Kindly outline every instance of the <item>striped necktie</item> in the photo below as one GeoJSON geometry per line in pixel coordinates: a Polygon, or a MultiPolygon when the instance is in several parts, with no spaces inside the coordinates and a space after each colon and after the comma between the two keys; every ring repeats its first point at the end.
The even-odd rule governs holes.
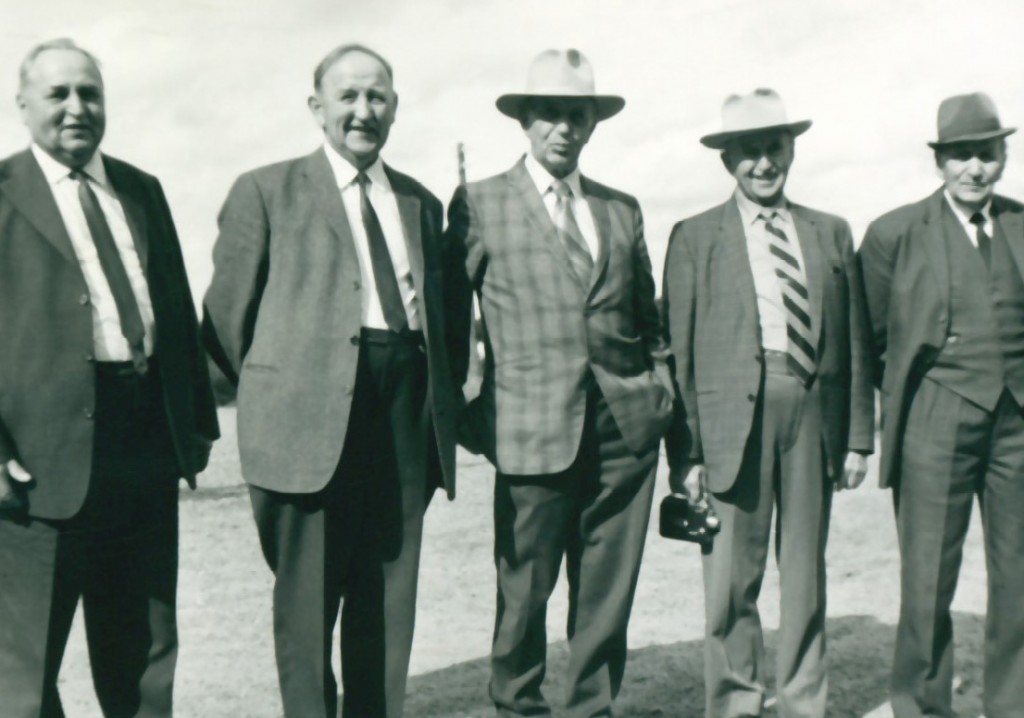
{"type": "Polygon", "coordinates": [[[594,261],[577,222],[572,207],[572,189],[567,183],[561,180],[555,180],[550,187],[556,198],[553,220],[557,230],[558,237],[566,249],[575,274],[585,289],[589,288],[594,266],[594,261]]]}
{"type": "Polygon", "coordinates": [[[812,330],[810,314],[809,296],[803,271],[793,251],[789,238],[785,232],[773,223],[779,213],[761,213],[758,218],[763,220],[770,253],[775,262],[775,273],[779,280],[787,319],[788,363],[790,370],[807,386],[816,371],[815,349],[812,343],[812,330]]]}

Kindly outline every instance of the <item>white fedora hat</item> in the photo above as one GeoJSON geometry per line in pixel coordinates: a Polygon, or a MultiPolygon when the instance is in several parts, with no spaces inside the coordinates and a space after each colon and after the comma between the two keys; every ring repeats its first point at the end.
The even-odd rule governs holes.
{"type": "Polygon", "coordinates": [[[795,136],[804,133],[813,123],[809,120],[789,123],[781,98],[774,90],[761,88],[747,95],[731,95],[725,100],[722,110],[722,131],[700,137],[700,142],[706,146],[715,149],[723,149],[730,140],[743,135],[779,129],[787,129],[795,136]]]}
{"type": "Polygon", "coordinates": [[[496,106],[504,115],[520,120],[522,106],[525,100],[538,97],[561,98],[585,98],[595,100],[598,120],[604,120],[618,113],[624,107],[625,101],[621,96],[596,94],[593,67],[582,53],[575,49],[559,50],[549,49],[539,54],[532,62],[528,72],[525,92],[503,94],[496,101],[496,106]]]}

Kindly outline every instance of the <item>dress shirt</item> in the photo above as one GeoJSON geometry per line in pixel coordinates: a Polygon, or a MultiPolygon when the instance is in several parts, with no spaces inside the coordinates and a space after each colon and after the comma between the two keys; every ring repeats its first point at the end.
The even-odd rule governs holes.
{"type": "MultiPolygon", "coordinates": [[[[944,190],[944,195],[947,203],[963,227],[966,234],[973,246],[977,249],[977,226],[971,223],[970,219],[974,213],[964,213],[954,201],[948,190],[944,190]]],[[[983,227],[985,232],[989,238],[993,237],[994,226],[991,211],[991,199],[980,211],[985,220],[983,227]]]]}
{"type": "MultiPolygon", "coordinates": [[[[569,175],[561,179],[572,189],[572,211],[591,257],[596,261],[599,253],[599,242],[595,224],[591,212],[582,192],[579,168],[575,168],[569,175]]],[[[525,166],[529,175],[538,189],[549,215],[553,222],[557,198],[552,186],[556,180],[531,154],[526,155],[525,166]]]]}
{"type": "MultiPolygon", "coordinates": [[[[132,358],[128,343],[122,334],[118,310],[92,238],[78,194],[78,182],[70,177],[71,170],[54,159],[34,143],[31,150],[49,185],[88,287],[93,319],[93,351],[95,359],[102,361],[128,361],[132,358]]],[[[147,356],[152,354],[154,341],[154,318],[148,285],[123,208],[107,177],[100,153],[96,152],[81,170],[86,174],[110,229],[137,302],[145,330],[144,347],[147,356]]]]}
{"type": "MultiPolygon", "coordinates": [[[[377,290],[370,251],[360,207],[360,190],[357,182],[358,170],[329,145],[325,143],[325,152],[335,177],[348,219],[359,260],[361,278],[362,326],[377,329],[388,329],[377,290]]],[[[370,181],[367,191],[367,196],[378,217],[396,275],[410,330],[420,329],[416,294],[411,271],[405,237],[396,199],[380,157],[364,171],[370,181]]]]}
{"type": "Polygon", "coordinates": [[[758,218],[763,213],[768,214],[777,213],[771,224],[786,234],[791,252],[800,265],[802,273],[806,276],[805,264],[788,203],[783,197],[775,207],[766,207],[749,200],[738,187],[734,194],[744,230],[751,270],[753,276],[761,333],[762,347],[767,350],[788,351],[789,343],[787,328],[787,311],[783,303],[783,296],[780,281],[775,273],[776,261],[770,253],[770,241],[763,221],[758,218]]]}

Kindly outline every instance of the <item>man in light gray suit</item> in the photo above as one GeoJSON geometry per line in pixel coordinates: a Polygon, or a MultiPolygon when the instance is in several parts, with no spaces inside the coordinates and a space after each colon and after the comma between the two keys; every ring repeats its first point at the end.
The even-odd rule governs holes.
{"type": "Polygon", "coordinates": [[[700,139],[705,146],[721,151],[723,163],[738,185],[732,197],[721,205],[676,224],[670,239],[663,287],[665,312],[680,399],[678,417],[667,442],[673,489],[698,500],[706,491],[722,527],[704,561],[706,620],[705,664],[707,718],[737,718],[761,715],[766,695],[763,642],[757,605],[775,509],[776,549],[780,572],[782,613],[776,667],[779,714],[785,718],[824,717],[827,687],[824,662],[825,586],[825,547],[833,488],[855,487],[863,480],[873,443],[873,403],[864,299],[848,224],[839,218],[795,204],[785,197],[784,188],[794,156],[794,137],[809,129],[811,121],[789,122],[779,95],[768,89],[727,99],[723,109],[723,130],[700,139]]]}

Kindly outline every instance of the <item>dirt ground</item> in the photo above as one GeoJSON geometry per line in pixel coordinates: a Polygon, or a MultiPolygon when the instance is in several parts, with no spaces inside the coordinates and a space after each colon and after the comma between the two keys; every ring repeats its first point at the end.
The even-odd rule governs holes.
{"type": "MultiPolygon", "coordinates": [[[[248,499],[238,468],[232,409],[221,412],[223,437],[197,492],[182,492],[179,597],[180,650],[175,696],[176,714],[184,718],[268,718],[281,715],[273,657],[270,604],[271,576],[260,555],[248,499]]],[[[475,718],[494,715],[486,691],[495,588],[491,527],[492,468],[474,456],[459,454],[458,499],[451,504],[438,495],[427,512],[416,633],[406,714],[411,718],[475,718]]],[[[836,496],[828,551],[829,599],[830,717],[888,717],[887,678],[898,611],[898,555],[889,492],[877,490],[873,471],[862,488],[836,496]]],[[[703,698],[701,642],[704,614],[698,548],[661,539],[652,521],[630,628],[630,658],[618,704],[618,716],[701,717],[703,698]]],[[[973,518],[954,608],[958,683],[954,706],[963,718],[980,717],[981,654],[986,590],[978,513],[973,518]]],[[[77,620],[60,678],[61,692],[70,718],[100,716],[92,690],[81,622],[77,620]]],[[[564,640],[566,593],[564,580],[551,601],[548,618],[549,666],[546,693],[557,708],[562,698],[561,675],[568,657],[564,640]]],[[[770,666],[778,620],[778,576],[772,565],[763,586],[761,604],[770,666]]],[[[667,491],[664,465],[660,466],[655,505],[667,491]]]]}

